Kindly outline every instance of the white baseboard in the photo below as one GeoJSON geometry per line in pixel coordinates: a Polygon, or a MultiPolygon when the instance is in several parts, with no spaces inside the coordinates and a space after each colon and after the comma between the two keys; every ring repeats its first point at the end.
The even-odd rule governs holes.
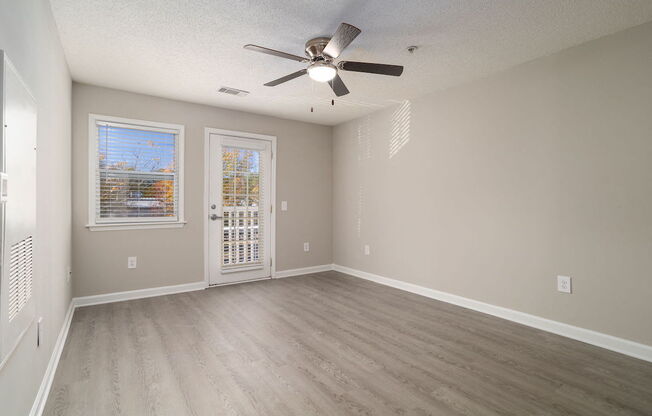
{"type": "Polygon", "coordinates": [[[291,269],[280,271],[276,271],[273,278],[282,278],[302,275],[327,271],[333,270],[333,264],[325,264],[327,265],[312,266],[303,268],[291,269]]]}
{"type": "Polygon", "coordinates": [[[72,299],[66,314],[61,328],[53,349],[50,359],[29,415],[32,416],[40,416],[42,413],[49,394],[60,358],[65,344],[75,308],[72,299]]]}
{"type": "Polygon", "coordinates": [[[109,303],[159,296],[193,291],[206,289],[206,282],[201,281],[192,283],[159,287],[136,290],[81,297],[73,298],[74,307],[79,307],[109,303]]]}
{"type": "Polygon", "coordinates": [[[652,362],[652,346],[647,345],[590,330],[551,320],[533,315],[444,292],[393,279],[351,268],[334,264],[333,270],[388,286],[467,308],[556,334],[637,358],[647,361],[652,362]]]}

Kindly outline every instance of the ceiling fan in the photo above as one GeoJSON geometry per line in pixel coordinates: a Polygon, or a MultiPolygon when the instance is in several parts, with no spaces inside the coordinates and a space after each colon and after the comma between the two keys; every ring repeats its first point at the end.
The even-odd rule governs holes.
{"type": "Polygon", "coordinates": [[[330,38],[326,37],[320,37],[312,39],[306,42],[305,49],[306,58],[296,55],[275,50],[252,44],[248,44],[243,47],[250,50],[300,62],[310,64],[306,68],[269,82],[263,85],[272,87],[307,74],[314,80],[320,82],[328,82],[330,86],[338,97],[348,94],[349,91],[338,74],[338,70],[369,73],[394,76],[400,76],[403,71],[403,66],[351,61],[340,61],[336,63],[334,61],[342,52],[362,31],[356,27],[346,23],[341,23],[334,35],[330,38]]]}

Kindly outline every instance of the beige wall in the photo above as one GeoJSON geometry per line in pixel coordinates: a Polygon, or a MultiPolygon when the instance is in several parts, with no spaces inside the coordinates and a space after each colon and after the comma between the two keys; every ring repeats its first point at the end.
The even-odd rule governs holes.
{"type": "Polygon", "coordinates": [[[70,263],[71,226],[70,219],[70,113],[71,81],[48,0],[0,0],[0,49],[4,50],[35,96],[38,108],[37,163],[37,227],[35,245],[34,282],[37,317],[43,317],[41,346],[36,348],[36,327],[35,322],[0,372],[0,414],[5,415],[28,415],[44,374],[71,299],[71,285],[65,280],[70,263]]]}
{"type": "Polygon", "coordinates": [[[204,277],[203,195],[204,189],[204,128],[209,127],[250,132],[277,136],[277,206],[276,271],[331,263],[331,208],[332,127],[328,127],[171,100],[82,84],[73,83],[73,268],[75,297],[202,281],[204,277]],[[112,231],[89,231],[85,226],[88,220],[88,113],[181,124],[185,125],[185,213],[188,224],[180,229],[163,229],[112,231]],[[138,256],[138,269],[127,269],[127,256],[138,256]],[[280,212],[280,200],[288,201],[289,211],[280,212]],[[303,252],[303,244],[310,241],[311,252],[303,252]]]}
{"type": "Polygon", "coordinates": [[[652,91],[652,24],[646,24],[515,68],[471,84],[419,98],[394,108],[334,128],[334,263],[652,345],[652,91]],[[573,277],[574,294],[556,293],[556,275],[573,277]],[[371,256],[363,255],[363,245],[370,244],[371,256]]]}

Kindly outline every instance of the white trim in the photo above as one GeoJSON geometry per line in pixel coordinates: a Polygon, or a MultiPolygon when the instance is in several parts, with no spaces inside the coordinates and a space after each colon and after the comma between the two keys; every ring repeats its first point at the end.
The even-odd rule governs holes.
{"type": "Polygon", "coordinates": [[[146,229],[154,229],[177,228],[181,228],[187,223],[186,221],[180,222],[169,222],[141,223],[119,224],[94,224],[96,225],[87,224],[86,227],[91,231],[108,231],[123,230],[146,229]]]}
{"type": "Polygon", "coordinates": [[[237,138],[250,138],[254,139],[265,140],[275,142],[277,138],[276,136],[239,131],[221,129],[217,128],[207,127],[205,129],[205,135],[215,134],[225,136],[231,136],[237,138]]]}
{"type": "Polygon", "coordinates": [[[210,284],[209,244],[209,222],[208,224],[209,214],[210,186],[210,133],[209,128],[205,128],[204,147],[204,171],[203,210],[203,216],[204,220],[202,223],[204,239],[203,249],[204,259],[204,281],[207,288],[210,284]]]}
{"type": "Polygon", "coordinates": [[[187,292],[206,289],[207,285],[202,281],[191,283],[142,289],[129,291],[119,292],[73,298],[74,307],[78,307],[110,303],[159,296],[187,292]]]}
{"type": "Polygon", "coordinates": [[[271,277],[264,277],[262,278],[256,278],[237,281],[221,283],[214,284],[210,284],[207,289],[216,288],[220,287],[225,286],[237,285],[242,284],[254,282],[258,282],[267,280],[271,280],[271,277]]]}
{"type": "Polygon", "coordinates": [[[3,368],[9,361],[15,350],[18,348],[24,337],[30,329],[36,318],[32,317],[29,322],[16,338],[14,344],[5,354],[0,362],[0,372],[2,372],[3,368]]]}
{"type": "Polygon", "coordinates": [[[270,271],[270,277],[273,278],[276,274],[276,203],[276,170],[277,138],[276,136],[237,131],[206,127],[204,141],[204,194],[203,198],[204,214],[203,228],[204,232],[204,280],[207,288],[210,284],[210,275],[209,254],[208,250],[209,242],[209,199],[210,191],[209,187],[210,183],[210,135],[213,134],[243,138],[250,138],[271,141],[271,161],[270,196],[270,205],[273,207],[270,216],[270,256],[272,260],[270,271]]]}
{"type": "Polygon", "coordinates": [[[149,130],[163,133],[174,134],[178,134],[178,128],[173,124],[169,124],[170,128],[157,127],[166,125],[166,123],[162,123],[146,121],[142,120],[126,119],[115,117],[103,116],[99,116],[103,119],[97,121],[97,125],[113,127],[133,129],[138,127],[147,126],[149,130]],[[110,119],[121,120],[121,122],[111,122],[106,120],[110,119]],[[123,121],[129,121],[127,122],[122,122],[123,121]]]}
{"type": "Polygon", "coordinates": [[[31,410],[29,414],[31,416],[41,416],[49,394],[63,349],[66,341],[74,312],[75,307],[73,301],[71,300],[61,328],[55,344],[47,367],[40,386],[36,396],[31,410]]]}
{"type": "Polygon", "coordinates": [[[324,265],[312,266],[308,267],[293,269],[289,269],[276,272],[274,278],[284,278],[289,277],[309,274],[322,272],[329,271],[333,270],[333,264],[326,264],[324,265]]]}
{"type": "Polygon", "coordinates": [[[255,265],[245,266],[238,266],[226,268],[221,268],[221,274],[235,273],[247,271],[252,271],[264,269],[264,265],[262,264],[253,264],[255,265]]]}
{"type": "Polygon", "coordinates": [[[652,346],[647,345],[583,328],[494,305],[452,294],[401,281],[335,264],[333,270],[402,290],[488,314],[535,328],[617,352],[647,361],[652,362],[652,346]]]}
{"type": "Polygon", "coordinates": [[[181,227],[186,223],[184,208],[185,204],[184,177],[185,125],[166,123],[88,113],[88,171],[87,175],[88,183],[88,221],[87,228],[92,231],[101,231],[155,228],[176,228],[181,227]],[[125,218],[122,223],[118,220],[112,221],[97,222],[96,213],[96,200],[95,196],[96,188],[95,178],[98,163],[97,144],[97,124],[102,123],[132,127],[150,128],[155,131],[172,132],[177,133],[176,147],[177,177],[178,185],[177,218],[172,221],[160,220],[153,218],[125,218]]]}
{"type": "MultiPolygon", "coordinates": [[[[15,75],[23,85],[30,97],[36,102],[36,98],[30,87],[11,60],[9,58],[6,52],[2,49],[0,49],[0,66],[2,65],[2,61],[13,71],[15,75]]],[[[4,71],[0,70],[0,77],[5,77],[4,71]]],[[[0,86],[5,84],[2,82],[0,82],[0,86]]],[[[4,81],[1,78],[0,81],[4,81]]],[[[4,94],[2,97],[4,100],[4,94]]]]}

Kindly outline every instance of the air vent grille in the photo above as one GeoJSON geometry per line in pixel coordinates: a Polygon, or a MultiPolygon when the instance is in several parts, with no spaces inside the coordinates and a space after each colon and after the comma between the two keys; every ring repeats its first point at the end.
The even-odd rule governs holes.
{"type": "Polygon", "coordinates": [[[33,266],[33,242],[32,236],[30,236],[11,246],[9,268],[9,287],[8,291],[9,297],[8,303],[9,309],[9,321],[11,321],[22,309],[28,302],[32,294],[33,266]]]}
{"type": "Polygon", "coordinates": [[[239,96],[244,97],[242,96],[246,96],[250,93],[247,91],[241,90],[233,88],[227,87],[221,87],[218,91],[218,92],[227,94],[232,95],[239,96]]]}

